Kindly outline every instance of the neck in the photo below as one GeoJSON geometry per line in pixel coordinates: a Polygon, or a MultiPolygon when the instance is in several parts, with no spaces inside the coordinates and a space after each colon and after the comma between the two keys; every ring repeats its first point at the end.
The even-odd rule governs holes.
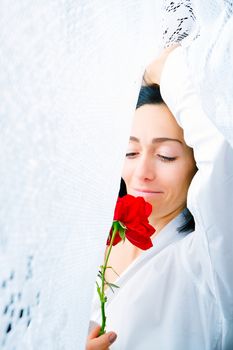
{"type": "Polygon", "coordinates": [[[186,206],[183,206],[178,208],[172,212],[166,215],[160,216],[159,216],[152,212],[152,213],[149,218],[149,222],[156,230],[152,237],[152,238],[156,236],[166,225],[178,215],[182,212],[185,207],[186,206]]]}

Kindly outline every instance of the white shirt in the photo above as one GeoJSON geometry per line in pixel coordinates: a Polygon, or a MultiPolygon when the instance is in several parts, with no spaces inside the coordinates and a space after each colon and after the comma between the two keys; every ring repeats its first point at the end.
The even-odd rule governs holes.
{"type": "MultiPolygon", "coordinates": [[[[125,350],[233,350],[233,187],[233,152],[228,143],[203,112],[198,97],[193,88],[186,65],[184,48],[177,48],[169,56],[165,64],[161,79],[161,91],[164,99],[183,129],[186,143],[194,149],[194,155],[199,169],[190,186],[188,197],[188,207],[194,216],[196,227],[195,231],[185,236],[176,231],[182,222],[182,214],[170,222],[155,238],[153,248],[145,252],[128,267],[115,283],[120,287],[113,293],[107,290],[108,302],[106,310],[108,330],[114,330],[118,335],[117,340],[110,349],[125,350]]],[[[100,323],[100,310],[98,298],[95,294],[91,319],[100,323]]]]}

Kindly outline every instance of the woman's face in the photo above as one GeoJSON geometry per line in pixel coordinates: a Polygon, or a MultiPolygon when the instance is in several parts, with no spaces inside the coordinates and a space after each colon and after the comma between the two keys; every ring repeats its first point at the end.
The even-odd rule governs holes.
{"type": "Polygon", "coordinates": [[[196,167],[192,149],[185,144],[183,136],[183,131],[178,125],[175,119],[165,104],[164,103],[153,105],[144,105],[136,110],[130,139],[123,170],[122,176],[126,184],[127,189],[127,193],[136,196],[141,196],[153,206],[153,215],[155,219],[174,217],[186,207],[186,201],[188,188],[193,177],[196,171],[196,167]]]}

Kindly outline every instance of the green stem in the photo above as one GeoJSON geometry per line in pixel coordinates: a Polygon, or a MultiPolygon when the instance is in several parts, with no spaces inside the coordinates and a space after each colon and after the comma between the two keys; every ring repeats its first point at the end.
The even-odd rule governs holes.
{"type": "Polygon", "coordinates": [[[111,239],[109,246],[107,250],[106,258],[105,259],[104,264],[101,268],[102,272],[101,281],[101,286],[100,297],[101,307],[102,323],[99,335],[105,334],[106,330],[105,331],[106,323],[105,304],[107,300],[107,299],[105,296],[104,290],[105,284],[105,274],[107,267],[109,258],[112,248],[115,237],[118,230],[116,224],[115,226],[113,222],[113,231],[111,239]]]}

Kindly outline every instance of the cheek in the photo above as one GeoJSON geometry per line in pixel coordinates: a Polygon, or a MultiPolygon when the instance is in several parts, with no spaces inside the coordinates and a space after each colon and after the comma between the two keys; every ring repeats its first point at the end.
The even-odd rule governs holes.
{"type": "Polygon", "coordinates": [[[132,165],[128,164],[128,163],[126,160],[123,167],[122,175],[122,179],[123,178],[126,184],[127,185],[130,181],[132,177],[133,173],[133,169],[132,165]]]}
{"type": "Polygon", "coordinates": [[[187,192],[194,174],[193,170],[191,168],[187,167],[187,163],[182,166],[177,168],[173,173],[173,183],[172,187],[174,192],[174,194],[179,202],[186,201],[187,197],[187,192]]]}
{"type": "Polygon", "coordinates": [[[160,171],[160,179],[163,183],[169,193],[174,195],[175,196],[179,196],[183,197],[186,196],[189,185],[191,181],[192,177],[189,170],[185,168],[185,164],[179,163],[174,164],[174,165],[170,164],[170,166],[160,171]]]}

